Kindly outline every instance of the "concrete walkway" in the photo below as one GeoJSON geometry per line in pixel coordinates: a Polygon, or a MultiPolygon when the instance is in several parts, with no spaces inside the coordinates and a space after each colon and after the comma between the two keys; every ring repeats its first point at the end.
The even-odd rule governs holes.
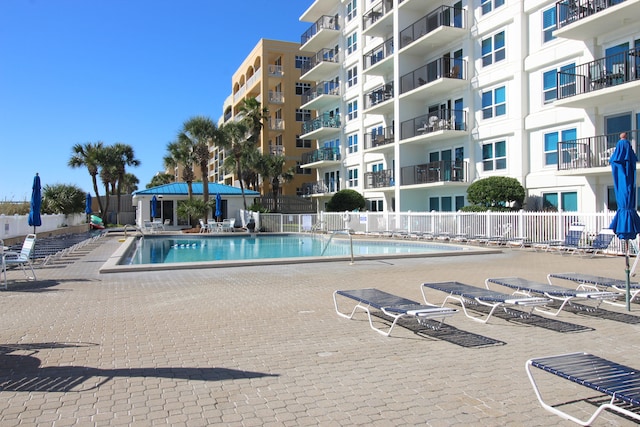
{"type": "MultiPolygon", "coordinates": [[[[51,267],[37,269],[38,282],[25,282],[21,271],[9,271],[10,289],[0,293],[0,426],[179,425],[289,426],[306,425],[549,426],[572,425],[540,408],[525,374],[524,362],[531,357],[584,350],[640,369],[640,304],[633,304],[632,313],[608,305],[595,314],[571,310],[555,318],[536,316],[527,320],[501,315],[484,324],[472,322],[459,312],[438,332],[411,324],[410,328],[397,327],[389,339],[372,331],[363,314],[350,321],[336,315],[332,298],[333,290],[374,287],[419,301],[422,281],[454,280],[481,286],[486,277],[517,276],[543,281],[550,272],[581,271],[624,279],[624,259],[600,257],[592,259],[508,249],[498,254],[462,257],[328,263],[152,272],[98,274],[98,269],[121,243],[114,237],[106,237],[96,246],[51,267]]],[[[562,403],[595,395],[590,391],[551,376],[543,376],[542,385],[562,403]]],[[[635,425],[627,419],[607,413],[594,425],[635,425]]],[[[571,405],[570,411],[583,417],[594,405],[583,401],[571,405]]]]}

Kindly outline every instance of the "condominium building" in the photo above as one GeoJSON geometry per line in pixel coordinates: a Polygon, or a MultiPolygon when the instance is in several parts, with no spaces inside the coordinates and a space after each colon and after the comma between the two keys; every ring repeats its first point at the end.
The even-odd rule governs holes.
{"type": "MultiPolygon", "coordinates": [[[[300,125],[311,113],[300,108],[302,95],[311,85],[300,80],[302,65],[311,53],[302,51],[298,43],[291,42],[261,39],[232,76],[231,95],[227,98],[219,124],[232,120],[241,119],[243,102],[246,98],[256,98],[268,111],[261,134],[258,149],[265,154],[284,155],[286,159],[285,170],[295,166],[296,172],[294,179],[287,183],[282,183],[281,195],[301,195],[303,181],[307,181],[310,171],[300,168],[301,155],[311,147],[311,141],[300,138],[300,125]]],[[[224,173],[222,167],[225,153],[217,147],[211,147],[210,177],[216,182],[233,185],[237,178],[234,173],[224,173]]],[[[269,183],[261,183],[261,191],[264,195],[271,190],[269,183]]]]}
{"type": "Polygon", "coordinates": [[[492,176],[516,177],[527,191],[525,210],[554,209],[589,212],[616,208],[608,159],[621,131],[627,131],[636,149],[640,122],[640,0],[532,0],[520,1],[490,0],[441,2],[432,0],[314,0],[300,18],[311,25],[301,36],[300,51],[314,52],[304,64],[301,79],[315,82],[303,98],[303,109],[315,111],[301,126],[301,138],[313,141],[313,148],[302,155],[302,168],[313,170],[313,178],[302,186],[304,196],[318,198],[320,210],[335,192],[348,187],[364,194],[369,211],[456,211],[466,204],[467,186],[479,179],[492,176]]]}

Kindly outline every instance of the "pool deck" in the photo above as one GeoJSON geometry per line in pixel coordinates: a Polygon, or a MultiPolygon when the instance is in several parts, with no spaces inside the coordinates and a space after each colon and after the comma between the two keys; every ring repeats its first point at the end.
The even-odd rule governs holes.
{"type": "MultiPolygon", "coordinates": [[[[439,332],[416,326],[395,328],[390,338],[373,332],[363,314],[350,321],[335,314],[332,293],[337,289],[376,288],[419,301],[421,282],[454,280],[482,287],[486,277],[520,276],[545,282],[547,273],[577,271],[624,279],[624,258],[615,257],[586,258],[508,248],[498,253],[460,257],[415,258],[345,262],[99,274],[99,269],[122,244],[114,235],[52,265],[37,269],[38,282],[26,282],[20,270],[8,271],[9,290],[0,292],[2,320],[0,351],[0,426],[26,425],[61,426],[230,425],[234,426],[355,425],[499,426],[512,425],[541,426],[573,425],[541,409],[525,374],[525,361],[531,357],[580,351],[588,352],[640,369],[640,304],[632,304],[632,311],[608,305],[593,313],[570,309],[554,318],[538,316],[523,320],[499,314],[486,324],[475,323],[460,313],[450,318],[439,332]]],[[[595,395],[591,391],[549,375],[539,378],[561,403],[595,395]]],[[[594,425],[637,425],[615,414],[604,413],[594,425]]],[[[585,409],[595,410],[591,403],[577,402],[567,410],[587,419],[585,409]]]]}

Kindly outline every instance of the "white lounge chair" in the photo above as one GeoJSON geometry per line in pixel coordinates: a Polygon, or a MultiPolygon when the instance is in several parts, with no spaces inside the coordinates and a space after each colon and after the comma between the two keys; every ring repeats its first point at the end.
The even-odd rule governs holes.
{"type": "MultiPolygon", "coordinates": [[[[36,234],[28,234],[24,240],[22,248],[20,252],[8,251],[4,252],[3,256],[4,268],[20,267],[23,271],[26,277],[33,280],[36,280],[36,276],[31,259],[35,246],[36,238],[36,234]],[[26,270],[27,265],[30,268],[33,276],[29,277],[26,270]]],[[[5,290],[6,288],[6,275],[5,277],[5,290]]]]}

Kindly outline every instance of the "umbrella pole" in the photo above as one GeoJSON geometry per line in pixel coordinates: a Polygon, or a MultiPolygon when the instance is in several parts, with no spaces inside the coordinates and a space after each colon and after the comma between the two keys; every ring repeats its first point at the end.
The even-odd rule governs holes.
{"type": "Polygon", "coordinates": [[[629,253],[629,241],[627,238],[625,241],[626,245],[625,256],[625,262],[626,284],[626,305],[627,311],[630,311],[630,276],[629,253]]]}

